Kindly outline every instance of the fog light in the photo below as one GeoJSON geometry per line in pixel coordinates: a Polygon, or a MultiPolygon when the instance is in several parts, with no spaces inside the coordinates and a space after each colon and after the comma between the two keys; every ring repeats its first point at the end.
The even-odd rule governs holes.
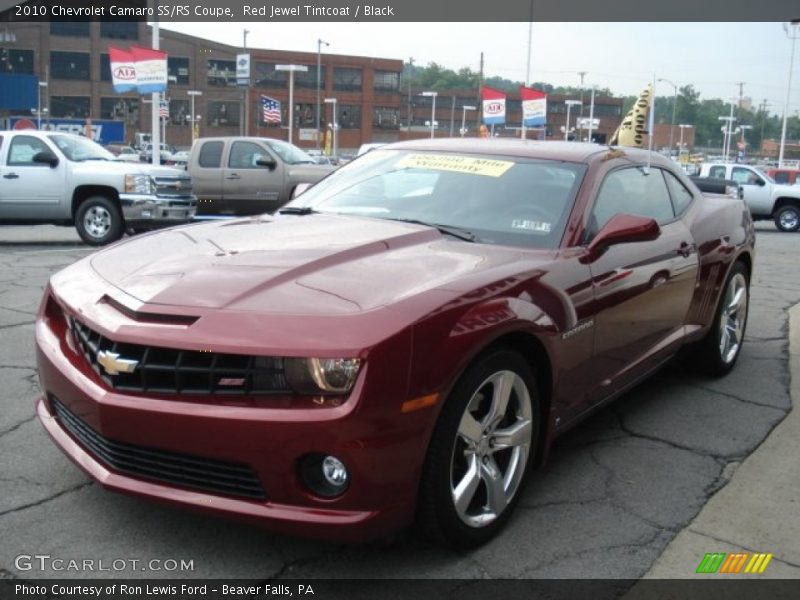
{"type": "Polygon", "coordinates": [[[314,494],[326,498],[338,497],[347,490],[349,482],[349,474],[347,468],[341,460],[331,455],[313,454],[303,457],[299,464],[299,474],[302,481],[314,494]]]}

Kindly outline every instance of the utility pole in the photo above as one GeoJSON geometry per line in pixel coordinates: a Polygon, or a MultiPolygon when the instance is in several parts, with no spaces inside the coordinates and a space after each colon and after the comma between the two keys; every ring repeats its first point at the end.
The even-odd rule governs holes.
{"type": "Polygon", "coordinates": [[[735,84],[739,86],[739,92],[738,109],[740,110],[742,109],[743,93],[743,87],[745,84],[745,82],[738,82],[735,84]]]}
{"type": "Polygon", "coordinates": [[[407,79],[408,95],[407,111],[408,113],[408,132],[411,133],[412,121],[412,103],[411,80],[411,69],[413,66],[414,61],[413,57],[409,57],[409,66],[407,79]]]}
{"type": "Polygon", "coordinates": [[[760,106],[761,118],[760,143],[763,148],[764,129],[765,127],[766,115],[766,110],[769,104],[765,98],[760,106]]]}
{"type": "Polygon", "coordinates": [[[580,108],[580,116],[583,117],[584,85],[584,80],[586,73],[588,72],[584,71],[577,72],[580,77],[580,99],[581,103],[580,108]]]}
{"type": "Polygon", "coordinates": [[[482,119],[482,114],[483,108],[481,93],[482,88],[483,84],[484,68],[484,54],[482,51],[480,55],[479,76],[477,96],[477,105],[479,109],[478,123],[480,123],[482,119]]]}

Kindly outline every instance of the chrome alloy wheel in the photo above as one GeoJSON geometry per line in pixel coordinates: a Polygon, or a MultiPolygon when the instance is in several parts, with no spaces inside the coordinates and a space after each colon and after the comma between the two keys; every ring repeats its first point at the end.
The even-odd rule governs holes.
{"type": "Polygon", "coordinates": [[[112,217],[109,211],[104,207],[96,204],[87,210],[83,218],[84,228],[88,234],[95,238],[99,239],[105,236],[112,226],[112,217]]]}
{"type": "Polygon", "coordinates": [[[785,231],[795,231],[800,225],[800,218],[795,210],[784,210],[778,215],[779,223],[779,228],[785,231]]]}
{"type": "Polygon", "coordinates": [[[533,422],[530,393],[523,379],[513,371],[503,370],[490,375],[474,392],[461,418],[452,452],[450,474],[450,488],[453,505],[460,519],[470,527],[479,528],[491,523],[501,515],[517,491],[523,478],[531,447],[533,422]]]}
{"type": "Polygon", "coordinates": [[[720,357],[725,365],[734,361],[742,344],[746,322],[748,305],[748,297],[747,282],[743,273],[735,273],[728,283],[723,300],[719,323],[719,343],[720,357]]]}

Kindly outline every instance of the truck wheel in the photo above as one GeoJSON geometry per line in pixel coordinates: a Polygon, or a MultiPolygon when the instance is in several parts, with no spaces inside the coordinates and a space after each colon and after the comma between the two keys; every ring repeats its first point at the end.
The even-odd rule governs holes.
{"type": "Polygon", "coordinates": [[[124,231],[122,214],[119,207],[111,200],[102,196],[93,196],[84,200],[79,206],[75,216],[75,224],[78,234],[85,243],[92,246],[101,246],[115,241],[121,237],[124,231]]]}
{"type": "Polygon", "coordinates": [[[797,231],[800,227],[800,210],[797,206],[791,205],[784,205],[777,210],[774,214],[774,220],[775,224],[780,231],[789,232],[797,231]]]}

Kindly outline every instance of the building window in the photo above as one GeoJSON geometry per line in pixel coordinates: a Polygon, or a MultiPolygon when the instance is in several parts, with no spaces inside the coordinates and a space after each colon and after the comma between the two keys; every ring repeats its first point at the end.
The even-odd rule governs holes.
{"type": "Polygon", "coordinates": [[[277,71],[274,63],[269,63],[257,62],[255,65],[255,79],[254,86],[264,88],[288,88],[288,73],[284,71],[277,71]]]}
{"type": "Polygon", "coordinates": [[[594,116],[622,116],[622,105],[599,104],[595,104],[594,109],[594,116]]]}
{"type": "Polygon", "coordinates": [[[34,74],[34,50],[26,50],[2,48],[0,51],[0,72],[22,74],[34,74]]]}
{"type": "Polygon", "coordinates": [[[376,70],[374,74],[373,88],[375,92],[395,93],[399,93],[400,77],[400,73],[398,72],[384,71],[376,70]]]}
{"type": "Polygon", "coordinates": [[[100,118],[122,121],[129,124],[138,123],[139,117],[139,98],[115,97],[102,97],[100,101],[100,118]]]}
{"type": "Polygon", "coordinates": [[[54,79],[90,80],[90,53],[52,51],[50,55],[50,74],[54,79]]]}
{"type": "Polygon", "coordinates": [[[212,127],[226,127],[239,125],[239,102],[210,102],[208,108],[208,117],[207,124],[212,127]]]}
{"type": "Polygon", "coordinates": [[[373,113],[373,127],[384,129],[397,129],[399,126],[399,109],[390,107],[375,107],[373,113]]]}
{"type": "Polygon", "coordinates": [[[51,96],[50,101],[50,115],[55,118],[81,118],[85,119],[90,117],[90,98],[87,96],[51,96]]]}
{"type": "Polygon", "coordinates": [[[294,114],[293,114],[295,126],[300,128],[309,127],[316,127],[316,119],[315,104],[295,104],[294,114]]]}
{"type": "MultiPolygon", "coordinates": [[[[298,71],[294,72],[294,84],[296,88],[316,89],[316,66],[307,66],[308,71],[298,71]]],[[[321,90],[323,86],[324,76],[322,71],[320,72],[321,90]]]]}
{"type": "Polygon", "coordinates": [[[169,100],[169,117],[171,125],[189,125],[190,115],[190,100],[169,100]]]}
{"type": "Polygon", "coordinates": [[[341,129],[361,129],[361,107],[358,105],[338,105],[337,112],[337,123],[341,129]]]}
{"type": "Polygon", "coordinates": [[[110,69],[110,59],[109,55],[105,53],[100,53],[100,80],[107,82],[112,80],[110,69]]]}
{"type": "Polygon", "coordinates": [[[341,91],[361,91],[362,87],[362,73],[361,69],[353,68],[334,68],[334,90],[341,91]]]}
{"type": "Polygon", "coordinates": [[[138,40],[138,22],[109,21],[101,20],[100,36],[104,38],[130,40],[138,40]]]}
{"type": "Polygon", "coordinates": [[[208,85],[213,86],[236,86],[236,65],[235,60],[223,60],[213,59],[207,61],[207,77],[208,85]]]}
{"type": "Polygon", "coordinates": [[[51,21],[50,26],[50,34],[53,35],[80,37],[89,37],[90,33],[90,21],[51,21]]]}
{"type": "Polygon", "coordinates": [[[170,83],[174,83],[180,85],[189,85],[189,58],[173,57],[168,57],[168,75],[170,83]]]}

